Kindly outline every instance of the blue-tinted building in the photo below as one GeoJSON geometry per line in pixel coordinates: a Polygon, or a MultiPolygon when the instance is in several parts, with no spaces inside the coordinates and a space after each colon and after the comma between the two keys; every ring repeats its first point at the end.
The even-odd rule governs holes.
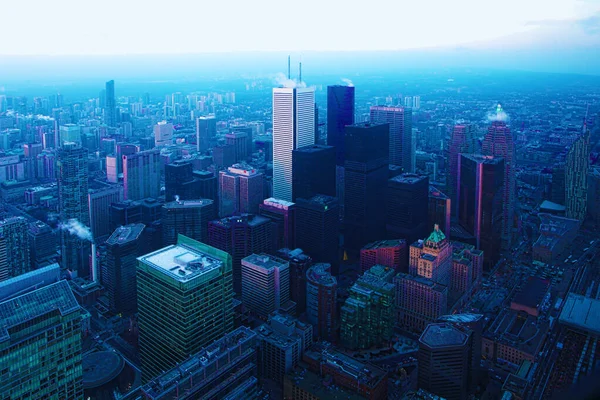
{"type": "Polygon", "coordinates": [[[327,87],[327,145],[336,147],[336,164],[343,167],[345,158],[344,154],[345,126],[354,124],[355,94],[355,88],[351,86],[332,85],[327,87]]]}

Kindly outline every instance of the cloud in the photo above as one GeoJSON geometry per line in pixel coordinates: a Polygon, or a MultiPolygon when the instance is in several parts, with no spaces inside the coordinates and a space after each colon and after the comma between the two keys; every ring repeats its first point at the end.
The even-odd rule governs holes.
{"type": "Polygon", "coordinates": [[[347,84],[348,87],[352,87],[354,86],[353,82],[349,79],[345,78],[341,78],[342,81],[347,84]]]}
{"type": "Polygon", "coordinates": [[[59,223],[59,229],[67,231],[71,234],[76,236],[82,240],[93,242],[93,236],[90,228],[80,222],[76,219],[70,219],[66,222],[59,223]]]}
{"type": "Polygon", "coordinates": [[[305,88],[306,86],[305,82],[299,82],[298,80],[294,79],[289,79],[286,75],[282,73],[278,73],[275,77],[275,82],[277,86],[282,86],[286,88],[305,88]]]}
{"type": "Polygon", "coordinates": [[[510,119],[508,115],[502,108],[500,104],[498,104],[496,109],[495,112],[488,112],[486,116],[487,121],[490,122],[506,122],[510,119]]]}

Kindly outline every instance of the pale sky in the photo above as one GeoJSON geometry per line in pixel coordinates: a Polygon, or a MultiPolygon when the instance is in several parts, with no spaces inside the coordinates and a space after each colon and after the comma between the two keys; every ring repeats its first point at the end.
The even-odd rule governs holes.
{"type": "Polygon", "coordinates": [[[600,0],[335,0],[48,0],[0,0],[0,25],[3,33],[0,42],[0,55],[101,55],[185,53],[252,51],[311,51],[389,50],[457,46],[524,48],[531,46],[551,48],[559,45],[589,47],[600,43],[600,0]]]}

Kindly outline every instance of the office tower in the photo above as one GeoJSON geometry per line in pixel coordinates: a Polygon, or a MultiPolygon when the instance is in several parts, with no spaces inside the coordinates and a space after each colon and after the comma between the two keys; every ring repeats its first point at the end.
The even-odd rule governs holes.
{"type": "Polygon", "coordinates": [[[259,377],[269,379],[279,384],[283,383],[284,375],[296,367],[305,352],[312,345],[313,329],[311,325],[303,323],[288,315],[277,312],[270,316],[268,323],[261,326],[255,330],[258,337],[258,355],[259,377]]]}
{"type": "Polygon", "coordinates": [[[600,168],[596,167],[591,169],[588,178],[587,206],[587,211],[590,216],[592,220],[596,225],[600,225],[600,168]]]}
{"type": "Polygon", "coordinates": [[[316,145],[319,141],[319,110],[317,105],[315,102],[314,107],[314,130],[315,128],[314,136],[315,134],[314,142],[316,145]]]}
{"type": "Polygon", "coordinates": [[[190,200],[200,198],[200,186],[197,179],[196,180],[193,174],[193,165],[187,161],[181,160],[165,165],[165,201],[173,201],[177,197],[182,200],[190,200]]]}
{"type": "Polygon", "coordinates": [[[349,290],[349,296],[341,310],[341,319],[340,340],[346,348],[355,349],[365,349],[375,346],[380,346],[392,338],[394,324],[394,310],[395,288],[392,281],[395,274],[394,270],[380,265],[376,265],[363,274],[349,290]]]}
{"type": "Polygon", "coordinates": [[[449,323],[435,323],[427,326],[419,339],[418,364],[418,386],[437,395],[450,400],[465,400],[468,396],[468,387],[471,362],[470,338],[468,334],[449,323]]]}
{"type": "Polygon", "coordinates": [[[134,201],[125,201],[117,203],[111,203],[109,211],[109,220],[110,230],[113,231],[120,226],[143,222],[142,221],[142,214],[141,203],[134,201]]]}
{"type": "Polygon", "coordinates": [[[459,161],[459,192],[457,196],[459,204],[458,213],[459,224],[470,234],[475,237],[476,247],[484,252],[485,256],[484,265],[489,271],[499,259],[501,240],[505,193],[504,188],[505,179],[503,159],[487,156],[461,154],[459,161]]]}
{"type": "Polygon", "coordinates": [[[271,220],[273,228],[272,238],[273,242],[272,249],[288,248],[294,248],[295,244],[296,224],[296,208],[295,203],[285,201],[273,198],[264,199],[263,204],[259,204],[258,214],[271,220]]]}
{"type": "Polygon", "coordinates": [[[148,400],[158,400],[172,398],[184,400],[199,399],[219,399],[230,400],[255,399],[258,391],[257,373],[257,334],[248,328],[242,326],[227,334],[189,357],[173,368],[156,377],[141,388],[144,398],[148,400]]]}
{"type": "Polygon", "coordinates": [[[114,80],[109,80],[111,81],[106,82],[105,89],[105,97],[104,118],[104,122],[107,126],[112,127],[116,126],[117,122],[117,115],[115,95],[114,84],[114,80]]]}
{"type": "Polygon", "coordinates": [[[386,208],[386,225],[388,236],[406,239],[408,243],[412,243],[417,240],[426,236],[428,232],[428,209],[429,187],[429,178],[425,176],[413,174],[403,174],[388,180],[386,208]]]}
{"type": "Polygon", "coordinates": [[[290,270],[290,297],[292,301],[296,303],[296,310],[298,315],[304,312],[306,307],[306,299],[307,289],[306,291],[307,272],[312,264],[312,259],[300,249],[296,249],[292,250],[288,248],[282,248],[277,251],[277,255],[284,260],[288,261],[290,270]]]}
{"type": "Polygon", "coordinates": [[[251,138],[249,138],[247,133],[243,132],[236,131],[225,135],[226,144],[234,147],[235,158],[236,162],[246,161],[250,154],[249,154],[248,150],[250,146],[248,145],[248,141],[251,141],[251,138]]]}
{"type": "Polygon", "coordinates": [[[406,96],[404,99],[404,106],[412,108],[413,106],[413,97],[409,96],[406,96]]]}
{"type": "MultiPolygon", "coordinates": [[[[86,226],[89,226],[88,185],[88,151],[73,143],[65,143],[57,152],[56,174],[57,178],[60,219],[64,224],[73,219],[86,226]]],[[[91,245],[66,229],[61,229],[61,253],[62,257],[61,268],[71,270],[77,275],[85,277],[88,273],[86,251],[91,245]]]]}
{"type": "Polygon", "coordinates": [[[572,145],[567,154],[565,173],[565,202],[566,210],[565,217],[575,219],[582,221],[587,215],[587,197],[590,147],[589,142],[589,133],[584,125],[584,132],[572,145]]]}
{"type": "Polygon", "coordinates": [[[110,213],[110,205],[122,201],[123,195],[123,188],[119,185],[107,186],[101,189],[96,189],[90,190],[88,194],[89,213],[90,227],[95,240],[96,239],[109,235],[111,232],[109,212],[110,213]]]}
{"type": "Polygon", "coordinates": [[[142,381],[146,382],[163,372],[173,367],[201,349],[233,330],[233,294],[231,276],[231,258],[227,253],[180,235],[176,245],[171,245],[138,258],[137,273],[137,288],[140,356],[142,368],[142,381]]]}
{"type": "Polygon", "coordinates": [[[414,172],[414,166],[412,160],[412,112],[410,108],[400,107],[372,106],[370,112],[370,119],[371,123],[381,124],[385,123],[389,124],[389,164],[398,165],[403,167],[405,172],[414,172]]]}
{"type": "Polygon", "coordinates": [[[119,183],[119,160],[117,156],[113,155],[106,155],[106,178],[108,182],[113,183],[119,183]]]}
{"type": "Polygon", "coordinates": [[[0,236],[4,238],[6,251],[6,268],[8,272],[8,277],[14,277],[25,273],[29,271],[31,267],[29,241],[28,228],[29,228],[27,220],[24,217],[19,216],[15,217],[9,217],[0,221],[0,236]]]}
{"type": "Polygon", "coordinates": [[[232,145],[217,145],[212,150],[213,162],[217,169],[225,168],[231,166],[236,162],[235,153],[235,147],[232,145]]]}
{"type": "Polygon", "coordinates": [[[468,267],[468,270],[463,269],[462,264],[458,270],[453,264],[452,282],[453,281],[449,288],[454,288],[461,292],[467,292],[472,289],[478,287],[481,281],[483,273],[483,267],[484,255],[483,251],[476,249],[474,245],[464,243],[456,241],[452,241],[453,255],[453,262],[456,262],[464,264],[468,267]]]}
{"type": "MultiPolygon", "coordinates": [[[[230,125],[230,129],[232,133],[242,133],[246,135],[246,139],[244,141],[248,147],[245,151],[248,157],[251,156],[254,151],[254,145],[253,140],[254,134],[254,130],[252,126],[244,125],[230,125]]],[[[242,149],[239,150],[242,151],[242,149]]]]}
{"type": "Polygon", "coordinates": [[[36,221],[29,224],[29,229],[28,229],[31,266],[32,269],[36,269],[40,267],[44,264],[48,264],[57,254],[57,239],[55,234],[49,226],[41,221],[36,221]]]}
{"type": "Polygon", "coordinates": [[[259,254],[253,254],[241,260],[242,292],[242,302],[244,306],[259,317],[266,320],[269,315],[283,306],[290,300],[290,278],[289,263],[283,259],[263,253],[259,254]]]}
{"type": "Polygon", "coordinates": [[[447,237],[450,237],[451,219],[451,213],[452,205],[450,197],[446,195],[434,186],[430,185],[429,188],[428,215],[428,225],[431,226],[437,224],[447,237]]]}
{"type": "Polygon", "coordinates": [[[310,198],[318,194],[322,194],[334,197],[336,196],[336,178],[335,147],[315,144],[307,146],[300,147],[292,151],[292,197],[294,201],[298,198],[310,198]]]}
{"type": "Polygon", "coordinates": [[[219,172],[220,198],[219,212],[222,218],[240,213],[257,213],[259,205],[264,199],[264,179],[263,174],[247,164],[235,164],[226,171],[219,172]]]}
{"type": "Polygon", "coordinates": [[[196,135],[197,151],[202,152],[208,150],[211,146],[216,137],[217,130],[216,125],[216,118],[213,116],[203,116],[196,119],[196,135]]]}
{"type": "Polygon", "coordinates": [[[167,123],[166,121],[162,121],[157,123],[154,127],[155,147],[162,147],[167,146],[172,144],[173,140],[173,136],[174,128],[172,123],[167,123]]]}
{"type": "Polygon", "coordinates": [[[118,227],[106,241],[106,247],[105,272],[102,277],[102,283],[106,290],[110,311],[116,314],[121,313],[128,315],[137,312],[137,288],[136,273],[137,257],[141,256],[145,247],[143,232],[146,227],[142,224],[132,224],[118,227]]]}
{"type": "Polygon", "coordinates": [[[10,276],[10,269],[8,260],[8,251],[7,246],[8,238],[4,236],[0,235],[0,282],[7,280],[10,276]]]}
{"type": "Polygon", "coordinates": [[[360,261],[361,271],[365,272],[375,265],[382,265],[398,272],[404,272],[408,271],[408,248],[406,240],[400,239],[396,239],[392,240],[383,240],[370,243],[363,247],[360,252],[360,261]]]}
{"type": "Polygon", "coordinates": [[[565,205],[566,203],[566,183],[565,178],[566,166],[564,162],[560,162],[553,165],[552,170],[551,201],[558,204],[565,205]]]}
{"type": "Polygon", "coordinates": [[[176,243],[178,235],[183,235],[192,239],[205,243],[208,237],[208,224],[215,216],[213,201],[208,199],[197,199],[195,200],[178,200],[166,203],[162,207],[162,227],[163,245],[171,245],[176,243]]]}
{"type": "Polygon", "coordinates": [[[328,146],[334,146],[336,155],[335,158],[336,165],[343,167],[345,159],[345,127],[354,124],[355,104],[355,90],[354,86],[348,86],[334,85],[327,87],[327,142],[328,146]]]}
{"type": "Polygon", "coordinates": [[[503,191],[504,191],[502,204],[503,208],[501,240],[502,239],[502,248],[509,249],[513,236],[514,216],[514,212],[516,207],[516,173],[515,169],[516,157],[511,133],[505,122],[495,121],[489,128],[482,144],[482,154],[504,159],[504,178],[503,191]]]}
{"type": "Polygon", "coordinates": [[[146,198],[159,198],[161,186],[160,157],[160,151],[157,149],[139,152],[129,155],[123,155],[123,163],[124,191],[123,196],[125,200],[138,200],[146,198]]]}
{"type": "Polygon", "coordinates": [[[337,321],[337,279],[331,275],[331,265],[324,263],[318,263],[309,268],[306,274],[306,310],[308,322],[311,323],[316,331],[316,336],[322,339],[331,342],[335,341],[336,337],[337,321]]]}
{"type": "Polygon", "coordinates": [[[414,243],[410,246],[409,261],[409,273],[414,276],[421,276],[441,285],[449,286],[451,280],[453,251],[452,246],[449,240],[440,229],[438,225],[434,225],[434,230],[425,241],[420,240],[414,243]]]}
{"type": "Polygon", "coordinates": [[[385,197],[385,187],[388,174],[388,166],[389,124],[376,124],[364,123],[345,127],[344,207],[345,235],[345,246],[354,249],[358,249],[370,242],[382,239],[385,233],[385,208],[383,204],[385,197]]]}
{"type": "Polygon", "coordinates": [[[308,199],[297,199],[296,220],[296,239],[297,245],[314,259],[319,262],[326,262],[332,265],[332,273],[336,276],[339,265],[339,211],[337,199],[333,197],[322,195],[318,195],[308,199]]]}
{"type": "Polygon", "coordinates": [[[82,372],[82,310],[66,280],[59,280],[59,268],[55,265],[19,276],[0,283],[0,321],[2,321],[3,333],[0,337],[0,363],[2,367],[0,383],[0,392],[4,399],[52,399],[74,399],[83,398],[82,372]]]}
{"type": "Polygon", "coordinates": [[[448,166],[447,185],[445,193],[450,197],[452,208],[452,215],[456,217],[458,204],[457,200],[458,180],[457,181],[459,158],[461,153],[471,154],[476,152],[475,145],[475,129],[474,125],[464,124],[454,126],[448,146],[447,158],[448,166]]]}
{"type": "Polygon", "coordinates": [[[254,253],[272,252],[270,236],[271,232],[269,219],[261,216],[256,216],[249,214],[241,214],[243,215],[225,218],[209,222],[208,229],[208,244],[214,247],[227,252],[232,255],[233,286],[236,293],[241,294],[241,260],[246,257],[254,253]]]}
{"type": "Polygon", "coordinates": [[[403,273],[399,273],[394,279],[395,289],[396,293],[395,297],[396,305],[396,325],[406,331],[420,334],[428,324],[433,322],[439,317],[447,313],[448,309],[448,287],[434,282],[430,279],[403,273]]]}
{"type": "Polygon", "coordinates": [[[61,145],[67,142],[69,142],[81,144],[81,127],[77,125],[73,124],[65,124],[60,126],[60,143],[61,145]]]}
{"type": "Polygon", "coordinates": [[[414,96],[413,99],[413,108],[416,110],[420,109],[420,96],[414,96]]]}
{"type": "Polygon", "coordinates": [[[314,88],[273,88],[273,197],[292,202],[292,184],[293,180],[292,159],[292,151],[300,147],[314,144],[314,104],[315,95],[314,88]]]}

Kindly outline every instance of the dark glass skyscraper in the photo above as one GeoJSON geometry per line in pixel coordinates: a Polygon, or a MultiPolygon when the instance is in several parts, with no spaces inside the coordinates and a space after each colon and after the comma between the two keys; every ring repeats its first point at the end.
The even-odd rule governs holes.
{"type": "Polygon", "coordinates": [[[192,239],[202,242],[206,242],[208,235],[208,224],[215,216],[213,201],[208,199],[197,199],[193,200],[181,200],[165,203],[162,208],[162,223],[163,245],[168,245],[175,244],[179,234],[184,235],[192,239]]]}
{"type": "Polygon", "coordinates": [[[327,87],[327,145],[335,147],[336,156],[335,161],[338,166],[344,166],[345,136],[345,126],[354,124],[355,94],[355,90],[354,86],[348,86],[335,85],[327,87]]]}
{"type": "Polygon", "coordinates": [[[429,230],[428,221],[429,187],[429,178],[426,176],[405,173],[388,180],[386,199],[386,225],[388,236],[406,239],[408,243],[412,243],[417,240],[426,237],[429,230]]]}
{"type": "Polygon", "coordinates": [[[295,248],[296,220],[296,208],[295,203],[285,201],[273,198],[267,198],[259,206],[259,215],[266,217],[271,220],[272,229],[271,236],[273,249],[287,248],[291,249],[295,248]]]}
{"type": "Polygon", "coordinates": [[[107,126],[112,127],[116,126],[117,121],[116,114],[116,106],[115,93],[114,80],[111,80],[107,82],[106,81],[105,98],[104,121],[107,126]]]}
{"type": "Polygon", "coordinates": [[[359,249],[367,243],[383,238],[385,227],[385,208],[383,203],[385,199],[386,182],[388,177],[388,166],[389,124],[377,124],[364,123],[345,127],[345,176],[344,199],[345,247],[359,249]]]}
{"type": "Polygon", "coordinates": [[[410,108],[402,107],[372,106],[370,112],[370,119],[372,123],[387,123],[390,125],[389,132],[389,163],[395,165],[401,166],[405,172],[414,172],[413,157],[412,134],[412,111],[410,108]]]}
{"type": "Polygon", "coordinates": [[[182,161],[177,161],[173,163],[165,165],[165,198],[166,202],[175,200],[175,196],[178,196],[182,200],[190,200],[200,198],[200,185],[193,175],[193,166],[190,162],[182,161]]]}
{"type": "Polygon", "coordinates": [[[216,118],[213,116],[205,116],[197,118],[196,122],[197,150],[200,151],[204,151],[208,150],[211,146],[216,135],[216,118]]]}
{"type": "Polygon", "coordinates": [[[322,194],[335,197],[336,193],[336,177],[335,148],[331,146],[319,145],[316,144],[302,147],[292,151],[292,168],[293,172],[292,187],[292,196],[294,201],[298,198],[310,198],[318,194],[322,194]]]}

